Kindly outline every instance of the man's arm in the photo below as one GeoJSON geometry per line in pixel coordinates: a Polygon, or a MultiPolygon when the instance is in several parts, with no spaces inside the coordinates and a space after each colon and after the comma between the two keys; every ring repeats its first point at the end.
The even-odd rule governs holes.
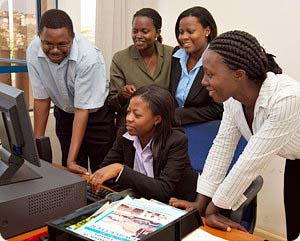
{"type": "Polygon", "coordinates": [[[34,99],[34,135],[36,138],[42,136],[44,136],[48,118],[49,114],[50,106],[50,98],[46,98],[48,99],[34,99]]]}
{"type": "Polygon", "coordinates": [[[71,144],[70,145],[67,161],[67,165],[69,170],[76,173],[84,174],[89,175],[88,171],[84,168],[76,164],[76,158],[79,152],[80,147],[86,130],[88,119],[89,113],[87,109],[81,109],[75,108],[74,118],[72,130],[71,144]]]}

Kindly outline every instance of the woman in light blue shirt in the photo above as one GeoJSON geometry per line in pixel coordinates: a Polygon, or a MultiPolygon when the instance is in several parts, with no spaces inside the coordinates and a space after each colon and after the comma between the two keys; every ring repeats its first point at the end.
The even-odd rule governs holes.
{"type": "Polygon", "coordinates": [[[221,119],[223,110],[222,105],[215,103],[209,95],[207,90],[200,84],[204,74],[202,67],[202,57],[206,50],[210,41],[217,36],[217,26],[212,16],[207,9],[197,6],[186,10],[180,14],[176,22],[175,31],[176,36],[179,46],[174,49],[171,67],[170,84],[170,91],[177,101],[176,116],[181,125],[206,122],[213,120],[221,119]]]}

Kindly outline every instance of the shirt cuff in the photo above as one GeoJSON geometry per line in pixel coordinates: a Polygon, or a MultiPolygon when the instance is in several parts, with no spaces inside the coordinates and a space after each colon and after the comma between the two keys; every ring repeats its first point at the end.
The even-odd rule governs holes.
{"type": "Polygon", "coordinates": [[[238,209],[247,199],[247,197],[243,195],[234,203],[230,203],[228,198],[220,193],[221,192],[216,192],[212,199],[212,201],[214,204],[216,206],[223,209],[232,209],[234,211],[238,209]]]}
{"type": "MultiPolygon", "coordinates": [[[[219,185],[209,182],[199,175],[197,183],[197,193],[199,193],[211,198],[214,205],[220,208],[225,209],[231,209],[234,211],[238,209],[247,199],[247,197],[243,195],[234,203],[229,202],[229,198],[222,194],[218,189],[219,185]]],[[[231,197],[230,200],[234,200],[231,197]]]]}
{"type": "Polygon", "coordinates": [[[197,193],[199,193],[212,198],[214,195],[219,185],[215,184],[212,183],[208,181],[199,174],[197,182],[197,193]]]}
{"type": "Polygon", "coordinates": [[[116,184],[117,183],[124,169],[124,165],[123,167],[119,173],[116,179],[115,180],[116,184]]]}

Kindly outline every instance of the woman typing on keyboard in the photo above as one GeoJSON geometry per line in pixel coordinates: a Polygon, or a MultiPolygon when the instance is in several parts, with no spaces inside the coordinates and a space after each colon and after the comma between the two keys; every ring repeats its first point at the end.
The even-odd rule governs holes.
{"type": "Polygon", "coordinates": [[[126,130],[121,131],[114,144],[101,165],[100,169],[90,176],[89,182],[94,190],[97,192],[105,181],[113,179],[119,185],[125,188],[132,188],[137,196],[141,196],[147,198],[152,198],[166,203],[173,195],[190,200],[194,200],[196,196],[196,190],[197,174],[193,171],[189,160],[187,138],[181,129],[175,128],[176,124],[174,115],[175,109],[173,98],[167,90],[155,85],[148,85],[140,88],[131,96],[126,118],[126,130]]]}

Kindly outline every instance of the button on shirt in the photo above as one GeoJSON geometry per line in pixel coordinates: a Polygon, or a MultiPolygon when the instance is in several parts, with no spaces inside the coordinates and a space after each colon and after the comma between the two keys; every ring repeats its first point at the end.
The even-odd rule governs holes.
{"type": "Polygon", "coordinates": [[[248,125],[240,102],[231,98],[224,102],[224,112],[219,131],[212,147],[209,152],[202,174],[198,179],[197,192],[212,198],[213,203],[220,208],[231,209],[236,210],[245,200],[244,192],[255,178],[260,175],[266,166],[273,160],[276,155],[290,159],[300,159],[300,83],[286,75],[279,75],[269,72],[260,90],[255,106],[252,127],[253,135],[248,125]],[[243,152],[234,166],[226,177],[225,176],[232,159],[236,146],[241,135],[243,135],[248,142],[243,152]]]}
{"type": "Polygon", "coordinates": [[[131,136],[128,132],[123,135],[126,139],[133,141],[133,145],[136,151],[134,161],[134,165],[133,169],[138,172],[143,174],[149,177],[154,177],[153,167],[153,163],[152,146],[151,148],[152,142],[152,138],[149,142],[143,149],[139,140],[137,136],[131,136]]]}
{"type": "Polygon", "coordinates": [[[202,62],[203,56],[206,50],[204,52],[201,57],[191,71],[188,73],[186,65],[189,58],[189,54],[182,48],[179,48],[172,56],[180,59],[179,61],[181,66],[182,72],[177,88],[175,97],[178,103],[178,107],[183,107],[189,93],[190,89],[197,74],[199,70],[202,65],[202,62]]]}
{"type": "Polygon", "coordinates": [[[70,113],[74,113],[74,108],[84,109],[88,109],[92,112],[103,106],[105,100],[108,93],[109,82],[106,78],[104,59],[99,49],[83,37],[79,36],[75,36],[70,53],[60,64],[52,63],[43,51],[41,47],[41,42],[39,37],[36,37],[31,43],[27,50],[27,60],[28,70],[33,92],[34,99],[45,99],[50,98],[55,105],[66,112],[70,113]]]}

